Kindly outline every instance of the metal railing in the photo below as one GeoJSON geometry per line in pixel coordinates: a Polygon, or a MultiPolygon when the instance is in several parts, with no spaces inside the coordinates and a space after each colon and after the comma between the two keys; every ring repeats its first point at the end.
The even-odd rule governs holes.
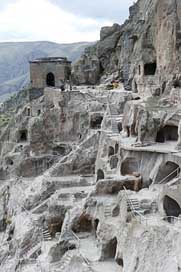
{"type": "Polygon", "coordinates": [[[168,216],[160,217],[162,216],[151,218],[147,217],[143,215],[136,210],[135,211],[134,206],[131,200],[128,195],[127,191],[125,187],[123,187],[125,192],[126,199],[130,206],[131,210],[132,213],[134,217],[137,221],[141,223],[145,223],[147,225],[154,221],[158,224],[160,224],[163,220],[168,222],[170,224],[181,224],[181,216],[176,217],[174,216],[168,216]]]}
{"type": "Polygon", "coordinates": [[[123,186],[123,188],[125,192],[126,199],[128,202],[130,206],[131,210],[132,213],[135,218],[137,219],[137,216],[135,215],[138,215],[142,221],[144,219],[145,221],[146,218],[140,213],[136,210],[135,211],[134,206],[131,199],[129,197],[125,186],[123,186]]]}
{"type": "Polygon", "coordinates": [[[81,253],[80,249],[81,241],[79,237],[71,230],[72,235],[73,235],[78,242],[78,248],[77,249],[80,256],[89,268],[92,269],[90,263],[90,262],[87,257],[86,257],[81,253]]]}
{"type": "MultiPolygon", "coordinates": [[[[165,177],[160,181],[158,181],[160,182],[156,184],[163,184],[166,180],[167,182],[167,179],[173,175],[174,174],[175,174],[177,175],[173,177],[173,179],[178,178],[180,173],[180,167],[179,167],[165,177]]],[[[153,181],[151,185],[155,184],[155,180],[154,183],[153,181]]]]}

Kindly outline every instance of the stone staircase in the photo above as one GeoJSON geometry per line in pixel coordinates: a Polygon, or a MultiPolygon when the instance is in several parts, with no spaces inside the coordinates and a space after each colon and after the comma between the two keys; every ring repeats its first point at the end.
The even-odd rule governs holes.
{"type": "Polygon", "coordinates": [[[43,240],[46,241],[51,241],[52,239],[52,238],[49,231],[48,227],[44,227],[42,228],[43,240]]]}
{"type": "Polygon", "coordinates": [[[28,252],[27,250],[26,257],[27,260],[32,259],[33,260],[34,258],[35,260],[37,256],[38,258],[39,253],[41,250],[41,243],[39,243],[39,240],[36,245],[30,249],[29,250],[28,252]],[[36,257],[34,257],[35,256],[36,254],[36,257]]]}
{"type": "Polygon", "coordinates": [[[64,270],[69,264],[71,260],[74,255],[74,253],[70,251],[69,251],[62,257],[61,261],[55,264],[54,263],[54,267],[53,272],[61,272],[59,271],[63,272],[64,270]]]}
{"type": "Polygon", "coordinates": [[[106,204],[104,207],[104,214],[105,218],[110,217],[112,217],[112,208],[111,204],[106,204]]]}
{"type": "Polygon", "coordinates": [[[120,134],[118,128],[118,121],[119,123],[122,119],[122,117],[117,111],[117,109],[116,109],[112,106],[109,103],[109,115],[110,113],[111,122],[112,134],[116,134],[114,135],[120,134]]]}
{"type": "Polygon", "coordinates": [[[137,214],[143,215],[145,211],[144,209],[140,208],[140,203],[137,199],[133,198],[129,198],[128,200],[127,198],[127,207],[128,211],[130,211],[134,212],[135,216],[137,214]]]}

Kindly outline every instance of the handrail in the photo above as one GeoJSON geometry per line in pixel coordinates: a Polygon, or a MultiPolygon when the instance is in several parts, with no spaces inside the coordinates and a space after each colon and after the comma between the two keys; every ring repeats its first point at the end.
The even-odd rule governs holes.
{"type": "Polygon", "coordinates": [[[80,250],[80,245],[81,241],[79,237],[71,230],[71,232],[78,242],[78,251],[80,255],[84,261],[84,263],[85,261],[87,265],[90,266],[90,263],[88,259],[84,256],[83,255],[80,250]]]}
{"type": "Polygon", "coordinates": [[[145,217],[140,213],[136,210],[134,208],[133,204],[131,200],[128,196],[127,191],[124,185],[123,188],[125,192],[126,197],[130,205],[131,209],[132,212],[135,218],[136,218],[136,214],[135,216],[136,213],[139,217],[140,215],[140,218],[142,218],[146,220],[146,217],[145,217]]]}
{"type": "MultiPolygon", "coordinates": [[[[139,218],[147,223],[149,220],[153,220],[153,218],[147,218],[134,209],[131,199],[128,196],[127,191],[125,187],[126,186],[123,186],[125,193],[127,199],[130,204],[131,209],[135,218],[137,219],[136,214],[140,217],[139,218]]],[[[174,219],[169,223],[173,223],[177,222],[177,223],[181,222],[181,217],[169,216],[165,216],[163,217],[159,217],[160,220],[170,219],[174,219]]]]}
{"type": "MultiPolygon", "coordinates": [[[[158,184],[162,184],[166,179],[176,172],[177,173],[176,177],[173,178],[177,178],[179,175],[180,171],[180,167],[179,167],[176,169],[168,175],[161,180],[158,184]]],[[[156,183],[154,182],[152,182],[152,185],[156,183]]]]}

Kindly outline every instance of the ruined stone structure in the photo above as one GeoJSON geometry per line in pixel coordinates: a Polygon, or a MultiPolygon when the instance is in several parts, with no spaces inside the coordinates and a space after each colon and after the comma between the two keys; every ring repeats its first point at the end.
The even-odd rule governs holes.
{"type": "Polygon", "coordinates": [[[71,71],[71,62],[69,61],[65,58],[61,58],[55,57],[57,58],[43,58],[35,60],[30,62],[30,75],[31,87],[37,89],[35,88],[39,89],[47,87],[47,86],[52,87],[61,87],[66,81],[70,79],[71,71]]]}

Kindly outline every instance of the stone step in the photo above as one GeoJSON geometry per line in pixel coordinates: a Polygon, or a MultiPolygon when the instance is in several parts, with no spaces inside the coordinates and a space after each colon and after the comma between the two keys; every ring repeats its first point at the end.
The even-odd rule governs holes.
{"type": "Polygon", "coordinates": [[[112,207],[109,205],[108,205],[104,207],[104,213],[105,217],[113,216],[112,215],[112,207]]]}
{"type": "Polygon", "coordinates": [[[59,270],[60,271],[64,272],[63,271],[63,269],[67,268],[66,267],[70,262],[73,256],[73,253],[69,252],[66,254],[66,257],[65,255],[60,263],[59,270]]]}
{"type": "Polygon", "coordinates": [[[32,248],[26,253],[26,257],[27,259],[31,259],[32,255],[33,255],[39,251],[40,251],[41,247],[41,244],[38,242],[39,243],[32,248]]]}
{"type": "Polygon", "coordinates": [[[127,206],[129,211],[133,210],[134,209],[135,210],[139,210],[140,208],[140,204],[138,200],[136,199],[131,199],[127,200],[127,206]]]}
{"type": "Polygon", "coordinates": [[[45,241],[49,241],[53,239],[52,238],[50,234],[49,229],[44,227],[42,231],[43,235],[44,242],[45,241]]]}

